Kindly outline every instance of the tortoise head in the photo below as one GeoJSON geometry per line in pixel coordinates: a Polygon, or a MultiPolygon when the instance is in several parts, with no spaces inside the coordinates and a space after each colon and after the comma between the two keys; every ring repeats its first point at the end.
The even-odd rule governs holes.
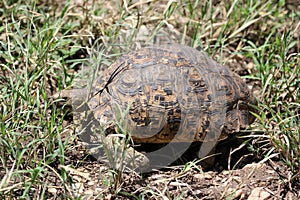
{"type": "Polygon", "coordinates": [[[240,92],[239,94],[239,98],[235,101],[233,103],[227,111],[226,115],[225,132],[230,133],[234,132],[238,132],[242,129],[246,129],[250,124],[254,122],[255,118],[255,116],[251,113],[256,113],[257,111],[253,106],[257,105],[257,102],[255,98],[250,92],[247,86],[245,84],[245,87],[242,87],[240,92]]]}

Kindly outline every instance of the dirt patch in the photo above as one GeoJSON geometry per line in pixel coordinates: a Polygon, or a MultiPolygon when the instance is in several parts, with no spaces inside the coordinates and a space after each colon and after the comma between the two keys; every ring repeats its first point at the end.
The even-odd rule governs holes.
{"type": "MultiPolygon", "coordinates": [[[[138,199],[142,198],[149,199],[250,199],[288,199],[290,200],[299,199],[300,195],[300,189],[299,178],[292,177],[292,174],[287,166],[281,162],[277,156],[272,158],[272,160],[264,160],[256,162],[257,157],[254,156],[245,149],[240,149],[237,153],[230,155],[224,153],[216,158],[215,166],[210,169],[203,170],[200,164],[192,165],[187,164],[171,166],[145,174],[139,174],[135,172],[117,172],[110,169],[104,164],[90,156],[86,154],[85,144],[76,140],[71,151],[70,150],[67,156],[69,158],[64,166],[59,164],[52,166],[56,171],[60,171],[64,170],[68,176],[68,183],[64,183],[58,173],[50,173],[45,182],[49,185],[47,192],[50,199],[63,198],[74,198],[80,196],[84,199],[138,199]],[[231,164],[228,164],[228,156],[231,160],[231,164]],[[68,196],[64,194],[68,190],[68,196]],[[234,165],[239,161],[239,165],[234,165]],[[229,171],[226,166],[230,168],[229,171]]],[[[228,143],[218,145],[221,152],[224,147],[236,148],[234,146],[228,147],[228,143]]]]}
{"type": "MultiPolygon", "coordinates": [[[[134,199],[134,197],[143,197],[149,199],[244,199],[297,199],[299,196],[299,184],[293,188],[290,184],[291,175],[287,167],[280,162],[251,163],[240,169],[234,170],[224,170],[221,172],[210,171],[204,172],[195,168],[184,170],[184,166],[175,166],[142,175],[134,173],[123,172],[119,184],[113,185],[118,183],[113,181],[112,174],[106,166],[96,161],[86,160],[78,167],[63,167],[73,181],[73,184],[66,186],[73,190],[74,196],[78,195],[82,195],[83,199],[96,199],[100,197],[104,199],[134,199]],[[115,195],[113,192],[119,192],[115,195]]],[[[57,181],[56,184],[48,189],[49,194],[54,197],[62,195],[57,187],[57,181]]]]}

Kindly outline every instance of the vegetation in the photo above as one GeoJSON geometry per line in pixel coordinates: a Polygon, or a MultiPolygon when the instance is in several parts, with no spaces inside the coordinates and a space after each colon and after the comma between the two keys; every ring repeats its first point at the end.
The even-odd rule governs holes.
{"type": "MultiPolygon", "coordinates": [[[[202,48],[218,61],[229,66],[248,81],[259,101],[257,108],[256,121],[252,127],[254,142],[250,148],[259,153],[266,152],[265,159],[279,156],[292,173],[289,184],[299,181],[300,161],[300,63],[300,12],[298,6],[283,0],[277,2],[262,0],[190,1],[186,0],[178,1],[91,1],[85,0],[63,1],[3,0],[0,4],[0,152],[0,197],[31,199],[61,198],[66,199],[81,199],[79,193],[73,185],[74,180],[70,176],[70,167],[75,168],[83,163],[87,156],[82,153],[77,133],[73,131],[72,124],[68,122],[69,115],[64,106],[58,105],[58,100],[53,100],[51,96],[62,89],[69,88],[85,76],[91,77],[90,70],[85,71],[81,69],[101,70],[110,65],[120,54],[149,43],[157,42],[162,43],[172,41],[202,48]]],[[[115,190],[110,190],[112,197],[120,191],[121,183],[117,186],[107,177],[103,180],[109,188],[112,184],[115,190]]],[[[152,188],[147,188],[154,197],[160,194],[152,188]]],[[[143,198],[144,192],[140,196],[134,198],[143,198]]],[[[116,176],[120,183],[120,174],[116,176]]]]}

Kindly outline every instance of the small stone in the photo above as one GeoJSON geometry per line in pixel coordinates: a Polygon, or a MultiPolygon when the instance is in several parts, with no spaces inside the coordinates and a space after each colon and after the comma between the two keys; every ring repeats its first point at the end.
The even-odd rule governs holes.
{"type": "Polygon", "coordinates": [[[233,197],[233,199],[241,199],[240,197],[242,196],[243,192],[243,190],[241,189],[232,188],[228,188],[227,193],[228,196],[233,197]]]}
{"type": "Polygon", "coordinates": [[[213,178],[210,174],[204,173],[200,173],[202,174],[197,174],[193,175],[196,179],[203,180],[211,180],[213,178]]]}
{"type": "Polygon", "coordinates": [[[112,199],[112,195],[110,194],[109,194],[104,198],[107,200],[111,200],[112,199]]]}
{"type": "Polygon", "coordinates": [[[234,197],[234,199],[241,199],[243,192],[244,191],[240,189],[236,191],[234,197]]]}
{"type": "Polygon", "coordinates": [[[179,187],[177,186],[182,187],[186,187],[190,186],[186,183],[174,182],[170,182],[169,184],[170,186],[174,186],[179,187]]]}
{"type": "Polygon", "coordinates": [[[255,65],[253,62],[249,62],[246,66],[246,68],[251,70],[252,69],[256,66],[255,65]]]}
{"type": "Polygon", "coordinates": [[[252,164],[248,164],[243,167],[243,169],[257,169],[262,168],[264,164],[258,163],[250,163],[252,164]]]}
{"type": "Polygon", "coordinates": [[[233,172],[230,171],[223,171],[224,176],[225,175],[228,175],[233,172]]]}
{"type": "Polygon", "coordinates": [[[85,192],[86,195],[93,195],[93,192],[95,192],[91,189],[87,190],[85,192]]]}
{"type": "Polygon", "coordinates": [[[258,188],[254,188],[248,198],[248,200],[264,200],[269,199],[270,195],[270,193],[266,191],[265,191],[263,187],[256,187],[258,188]]]}
{"type": "Polygon", "coordinates": [[[75,189],[80,193],[84,192],[83,191],[83,187],[84,189],[83,183],[75,183],[73,184],[74,188],[75,189]]]}
{"type": "Polygon", "coordinates": [[[57,189],[53,187],[49,187],[48,190],[48,192],[54,195],[57,193],[57,189]]]}
{"type": "Polygon", "coordinates": [[[88,183],[87,181],[87,185],[91,186],[97,184],[93,181],[89,181],[88,183]]]}

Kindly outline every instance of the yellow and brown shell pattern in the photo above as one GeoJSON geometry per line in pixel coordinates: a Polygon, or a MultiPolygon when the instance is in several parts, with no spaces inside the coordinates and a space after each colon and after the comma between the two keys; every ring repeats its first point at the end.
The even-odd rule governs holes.
{"type": "Polygon", "coordinates": [[[224,139],[230,134],[247,127],[254,119],[250,112],[251,108],[250,104],[256,103],[247,86],[239,76],[231,71],[228,67],[222,65],[213,60],[205,53],[187,46],[179,45],[167,45],[163,46],[149,46],[122,56],[95,81],[88,106],[93,111],[95,119],[102,125],[111,124],[116,118],[116,114],[129,108],[128,114],[126,118],[126,127],[130,132],[134,143],[161,143],[203,141],[218,141],[224,139]]]}

